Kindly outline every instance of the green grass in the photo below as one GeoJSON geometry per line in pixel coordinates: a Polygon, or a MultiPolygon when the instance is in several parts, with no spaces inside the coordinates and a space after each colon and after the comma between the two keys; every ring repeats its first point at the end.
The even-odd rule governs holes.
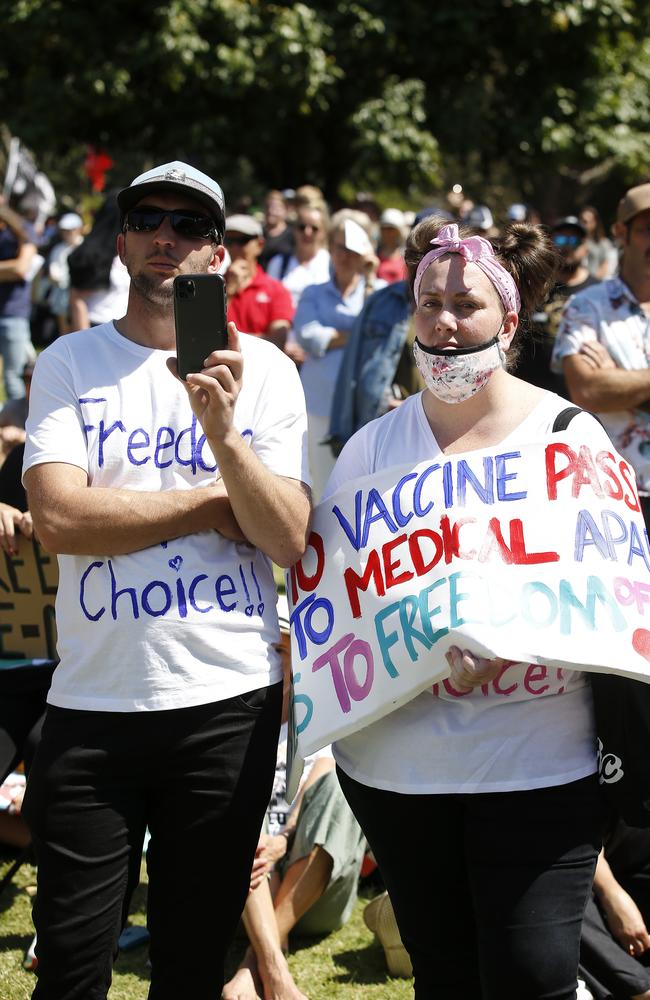
{"type": "MultiPolygon", "coordinates": [[[[411,980],[392,979],[387,973],[382,949],[363,923],[362,914],[367,899],[359,899],[351,919],[343,929],[326,937],[314,940],[292,938],[289,960],[290,969],[299,987],[312,1000],[410,1000],[412,993],[411,980]]],[[[35,976],[22,969],[23,956],[32,939],[31,905],[32,900],[28,890],[35,883],[35,869],[30,865],[23,865],[0,900],[0,999],[5,1000],[28,1000],[35,983],[35,976]]],[[[143,947],[120,956],[116,964],[109,1000],[145,1000],[148,989],[147,948],[143,947]]],[[[141,884],[134,897],[131,918],[132,923],[145,924],[146,881],[144,871],[141,884]]],[[[231,950],[228,973],[232,974],[243,952],[244,942],[238,939],[231,950]]],[[[7,853],[0,855],[0,878],[8,868],[13,856],[7,853]]],[[[209,961],[209,956],[185,955],[186,962],[209,961]]],[[[191,921],[191,913],[183,917],[191,921]]]]}

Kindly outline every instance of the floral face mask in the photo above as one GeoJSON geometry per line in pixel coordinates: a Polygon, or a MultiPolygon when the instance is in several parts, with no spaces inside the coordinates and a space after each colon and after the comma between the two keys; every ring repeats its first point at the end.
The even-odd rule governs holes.
{"type": "Polygon", "coordinates": [[[429,390],[441,401],[453,404],[465,401],[484,387],[493,373],[500,368],[505,367],[505,355],[499,343],[499,331],[496,336],[485,344],[470,348],[438,350],[423,346],[416,336],[413,347],[414,357],[418,369],[429,390]]]}

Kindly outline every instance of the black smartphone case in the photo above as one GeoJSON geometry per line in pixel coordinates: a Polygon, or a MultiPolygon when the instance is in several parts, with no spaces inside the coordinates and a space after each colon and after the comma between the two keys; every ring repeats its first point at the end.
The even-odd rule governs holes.
{"type": "Polygon", "coordinates": [[[227,345],[226,303],[225,282],[220,273],[208,274],[187,274],[177,276],[174,280],[174,307],[178,369],[180,377],[185,379],[188,373],[200,372],[203,368],[205,358],[215,350],[224,349],[227,345]]]}

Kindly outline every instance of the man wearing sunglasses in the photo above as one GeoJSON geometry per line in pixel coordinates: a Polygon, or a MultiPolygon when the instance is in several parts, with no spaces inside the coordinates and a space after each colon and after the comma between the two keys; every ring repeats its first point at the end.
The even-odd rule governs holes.
{"type": "Polygon", "coordinates": [[[38,937],[38,1000],[107,996],[117,942],[139,874],[145,829],[151,834],[147,855],[152,1000],[214,1000],[222,990],[224,956],[245,901],[261,822],[271,793],[282,696],[275,589],[271,560],[287,567],[304,552],[309,521],[304,400],[295,366],[272,345],[241,335],[231,323],[227,349],[210,353],[204,369],[182,382],[176,375],[172,282],[177,275],[217,273],[223,260],[224,202],[220,185],[199,170],[177,161],[147,170],[117,196],[124,222],[116,247],[132,278],[126,315],[115,321],[59,339],[40,355],[33,377],[24,477],[37,534],[46,548],[59,556],[57,615],[60,660],[50,692],[47,718],[24,806],[38,856],[39,888],[34,914],[38,937]],[[197,952],[210,960],[190,961],[197,952]]]}
{"type": "Polygon", "coordinates": [[[556,249],[559,263],[555,283],[544,306],[534,317],[529,336],[522,344],[522,350],[517,366],[517,375],[529,382],[564,396],[568,393],[562,374],[551,370],[551,359],[562,311],[569,297],[597,283],[597,279],[590,275],[585,263],[588,251],[587,232],[577,216],[571,215],[557,220],[550,229],[550,235],[556,249]]]}
{"type": "MultiPolygon", "coordinates": [[[[559,255],[560,259],[556,282],[551,298],[562,298],[562,305],[570,295],[576,294],[596,283],[597,279],[592,278],[585,262],[588,252],[588,242],[587,231],[577,216],[571,215],[558,220],[551,228],[550,235],[559,255]]],[[[557,332],[557,322],[554,330],[557,332]]]]}

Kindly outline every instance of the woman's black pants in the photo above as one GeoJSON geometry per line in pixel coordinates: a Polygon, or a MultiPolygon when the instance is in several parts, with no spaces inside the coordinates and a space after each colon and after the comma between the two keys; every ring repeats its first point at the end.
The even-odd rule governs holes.
{"type": "Polygon", "coordinates": [[[338,768],[339,777],[344,792],[370,844],[391,898],[401,935],[413,962],[416,1000],[572,1000],[575,996],[582,919],[591,887],[602,835],[603,811],[596,775],[564,785],[527,791],[473,794],[407,795],[371,788],[353,780],[338,768]]]}

